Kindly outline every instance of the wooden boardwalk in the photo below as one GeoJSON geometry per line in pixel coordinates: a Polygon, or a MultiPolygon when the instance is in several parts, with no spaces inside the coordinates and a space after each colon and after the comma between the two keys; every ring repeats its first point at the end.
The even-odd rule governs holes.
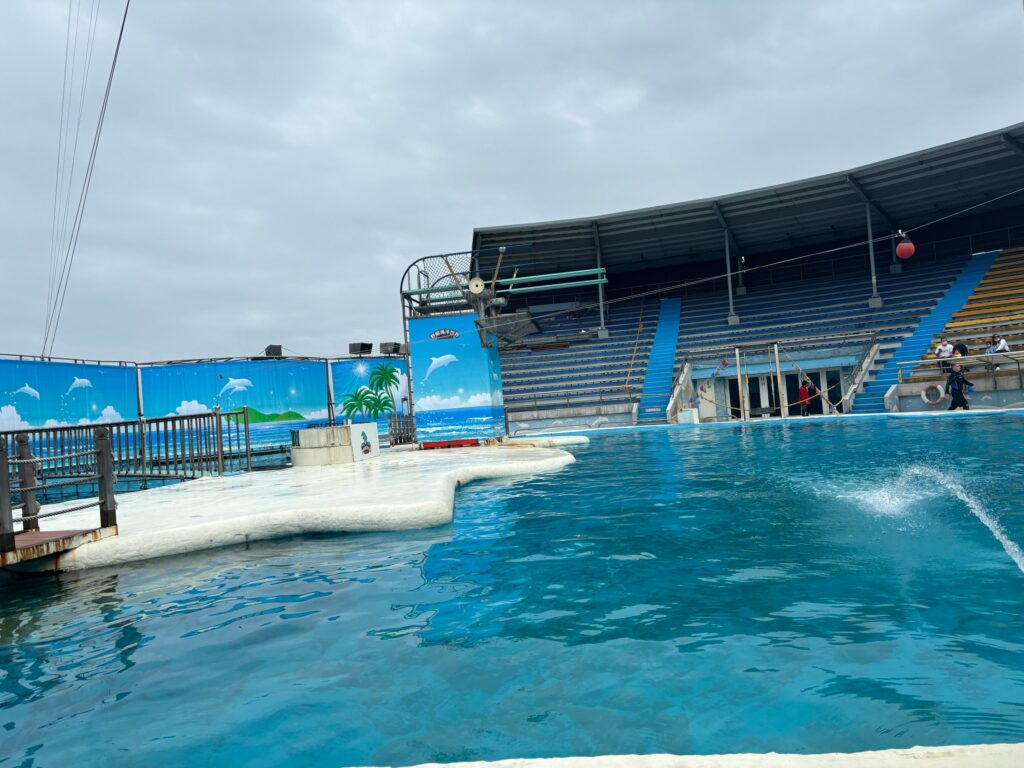
{"type": "Polygon", "coordinates": [[[7,552],[0,552],[0,567],[6,567],[46,557],[51,557],[74,549],[83,544],[116,535],[117,526],[82,530],[38,531],[33,530],[20,532],[15,535],[15,550],[7,552]]]}

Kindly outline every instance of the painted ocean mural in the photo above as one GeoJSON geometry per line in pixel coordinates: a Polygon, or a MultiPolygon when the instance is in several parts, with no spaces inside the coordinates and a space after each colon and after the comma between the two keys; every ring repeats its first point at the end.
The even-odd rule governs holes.
{"type": "Polygon", "coordinates": [[[387,432],[387,416],[391,414],[406,415],[410,410],[409,380],[405,362],[402,358],[361,358],[355,359],[332,361],[330,365],[333,386],[335,418],[339,423],[347,419],[355,423],[377,422],[379,434],[387,432]]]}
{"type": "Polygon", "coordinates": [[[248,406],[252,446],[290,446],[292,430],[326,422],[328,418],[328,375],[332,376],[336,421],[377,422],[380,433],[386,434],[388,413],[409,414],[411,410],[407,365],[403,358],[367,358],[330,361],[281,359],[203,361],[150,366],[85,364],[0,358],[0,431],[132,421],[139,419],[137,377],[141,380],[142,411],[148,419],[203,414],[214,410],[231,411],[248,406]]]}
{"type": "Polygon", "coordinates": [[[483,347],[475,324],[476,314],[438,318],[417,318],[409,322],[411,378],[415,409],[417,438],[421,441],[476,437],[481,438],[499,437],[505,433],[501,388],[500,368],[496,347],[483,347]]]}
{"type": "Polygon", "coordinates": [[[143,410],[148,418],[206,413],[219,406],[223,412],[248,407],[251,443],[254,447],[291,445],[290,432],[308,425],[327,422],[327,371],[324,361],[280,359],[199,362],[141,367],[143,410]]]}
{"type": "Polygon", "coordinates": [[[251,424],[307,421],[327,418],[327,385],[325,365],[322,361],[279,359],[198,362],[142,367],[143,412],[150,418],[205,413],[219,407],[224,411],[249,407],[251,424]]]}
{"type": "Polygon", "coordinates": [[[135,365],[106,365],[9,359],[0,359],[0,432],[34,428],[107,423],[130,420],[138,418],[135,365]]]}

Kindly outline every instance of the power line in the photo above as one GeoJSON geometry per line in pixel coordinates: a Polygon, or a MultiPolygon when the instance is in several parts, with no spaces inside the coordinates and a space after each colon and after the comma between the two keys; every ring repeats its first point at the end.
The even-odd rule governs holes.
{"type": "Polygon", "coordinates": [[[99,16],[100,0],[91,0],[89,19],[86,26],[87,38],[82,75],[78,86],[77,113],[74,142],[70,143],[70,131],[74,108],[74,95],[78,56],[78,42],[81,25],[81,6],[82,0],[78,0],[78,7],[75,15],[73,44],[71,40],[71,17],[73,0],[69,0],[65,56],[65,71],[61,107],[57,169],[55,185],[54,217],[52,226],[50,264],[44,332],[44,345],[52,324],[56,300],[55,291],[58,277],[59,255],[65,248],[72,187],[74,183],[80,132],[85,110],[85,100],[88,89],[91,62],[99,16]],[[71,64],[67,65],[69,51],[71,64]]]}
{"type": "Polygon", "coordinates": [[[72,0],[68,0],[68,9],[65,46],[64,66],[59,121],[59,125],[52,222],[49,266],[48,289],[44,330],[43,353],[45,354],[46,337],[48,337],[50,310],[57,266],[57,255],[59,248],[57,240],[58,202],[62,176],[62,168],[65,106],[67,99],[67,85],[68,55],[70,48],[70,35],[72,0]]]}
{"type": "Polygon", "coordinates": [[[126,0],[125,7],[94,137],[80,197],[59,280],[57,286],[57,293],[60,297],[54,316],[48,339],[44,339],[44,354],[50,355],[56,338],[75,254],[86,202],[94,168],[96,156],[118,59],[131,0],[126,0]]]}

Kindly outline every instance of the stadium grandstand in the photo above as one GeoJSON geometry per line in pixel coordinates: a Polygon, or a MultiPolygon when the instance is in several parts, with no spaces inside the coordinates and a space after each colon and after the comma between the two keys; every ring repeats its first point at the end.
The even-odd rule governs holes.
{"type": "MultiPolygon", "coordinates": [[[[504,399],[510,432],[665,422],[684,409],[702,421],[775,417],[800,413],[800,385],[809,380],[813,385],[809,413],[871,413],[886,410],[894,387],[918,385],[938,368],[926,361],[941,333],[964,340],[975,354],[994,331],[1002,334],[1017,351],[1024,345],[1024,129],[1021,124],[849,170],[719,197],[577,219],[475,229],[470,252],[416,261],[402,281],[405,319],[478,309],[499,345],[504,399]],[[465,289],[475,276],[484,287],[476,290],[497,300],[484,310],[465,289]]],[[[1006,377],[1018,370],[1015,364],[1001,369],[1006,377]]]]}

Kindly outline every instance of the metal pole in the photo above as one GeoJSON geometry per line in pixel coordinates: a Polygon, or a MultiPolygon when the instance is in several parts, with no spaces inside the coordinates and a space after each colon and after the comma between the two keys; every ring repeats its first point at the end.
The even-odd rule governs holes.
{"type": "Polygon", "coordinates": [[[729,325],[735,325],[740,323],[739,319],[734,310],[732,283],[731,263],[730,252],[729,234],[728,230],[723,230],[725,246],[726,271],[729,306],[729,312],[727,320],[729,325]]]}
{"type": "Polygon", "coordinates": [[[137,408],[138,416],[141,418],[144,414],[144,396],[142,384],[141,370],[137,363],[136,365],[136,390],[137,408]]]}
{"type": "Polygon", "coordinates": [[[140,416],[139,423],[138,439],[140,440],[139,455],[142,475],[141,482],[141,489],[145,491],[148,487],[149,463],[148,438],[148,426],[147,421],[144,417],[140,416]]]}
{"type": "Polygon", "coordinates": [[[327,398],[328,426],[334,426],[336,422],[335,418],[334,403],[335,396],[333,382],[333,374],[331,365],[329,360],[325,360],[327,389],[327,398]]]}
{"type": "Polygon", "coordinates": [[[112,449],[109,430],[105,427],[100,427],[95,430],[95,446],[97,450],[97,463],[99,478],[100,523],[103,528],[116,527],[117,523],[116,516],[117,504],[114,493],[115,474],[114,476],[112,449]]]}
{"type": "Polygon", "coordinates": [[[411,311],[411,299],[407,300],[403,299],[402,303],[403,313],[404,358],[405,363],[408,389],[408,414],[415,422],[415,411],[413,393],[414,386],[413,381],[413,375],[411,369],[411,350],[409,338],[409,326],[411,311]]]}
{"type": "Polygon", "coordinates": [[[23,530],[39,530],[39,522],[37,516],[39,512],[39,504],[36,498],[35,491],[26,491],[25,488],[32,488],[37,485],[36,466],[29,444],[27,435],[19,434],[16,439],[17,443],[17,458],[23,463],[19,463],[19,482],[23,502],[22,509],[22,517],[32,519],[23,519],[23,530]]]}
{"type": "MultiPolygon", "coordinates": [[[[602,256],[597,223],[593,221],[592,228],[595,248],[596,266],[599,270],[602,266],[602,256]]],[[[605,310],[604,283],[598,282],[598,289],[599,308],[600,322],[600,328],[605,330],[605,310]]]]}
{"type": "Polygon", "coordinates": [[[902,264],[899,263],[896,252],[896,233],[891,233],[891,254],[892,258],[889,269],[891,274],[898,274],[902,272],[902,264]]]}
{"type": "Polygon", "coordinates": [[[774,352],[778,391],[778,400],[780,407],[780,416],[788,416],[788,400],[786,391],[783,385],[783,380],[779,356],[779,343],[774,343],[774,352]]]}
{"type": "Polygon", "coordinates": [[[740,416],[741,420],[746,421],[746,410],[743,389],[743,384],[741,368],[740,351],[739,347],[735,347],[735,355],[737,375],[737,386],[740,416]]]}
{"type": "Polygon", "coordinates": [[[8,446],[6,437],[0,435],[0,552],[12,552],[16,547],[12,510],[10,488],[9,467],[8,446]]]}
{"type": "Polygon", "coordinates": [[[872,290],[872,294],[868,302],[869,308],[879,308],[883,306],[883,301],[878,293],[875,260],[875,255],[873,239],[873,233],[871,217],[871,205],[865,202],[865,209],[867,225],[870,270],[871,274],[872,290]]]}

